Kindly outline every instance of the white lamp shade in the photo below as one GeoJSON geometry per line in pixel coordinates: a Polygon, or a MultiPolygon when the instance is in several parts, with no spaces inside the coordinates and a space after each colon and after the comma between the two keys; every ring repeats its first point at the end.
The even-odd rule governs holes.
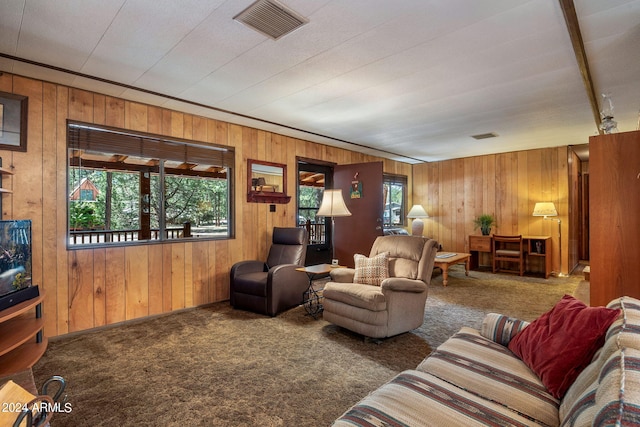
{"type": "Polygon", "coordinates": [[[351,212],[347,209],[340,189],[329,189],[324,191],[323,198],[319,209],[316,215],[319,216],[333,217],[352,216],[351,212]]]}
{"type": "Polygon", "coordinates": [[[407,217],[408,218],[414,219],[412,225],[412,235],[418,236],[422,236],[424,228],[424,224],[420,218],[427,218],[429,217],[422,205],[413,205],[408,214],[407,217]]]}
{"type": "Polygon", "coordinates": [[[425,210],[422,206],[423,205],[413,205],[409,212],[407,216],[407,218],[428,218],[429,216],[425,210]]]}
{"type": "Polygon", "coordinates": [[[535,204],[534,210],[532,216],[559,216],[556,209],[554,203],[550,202],[539,202],[535,204]]]}

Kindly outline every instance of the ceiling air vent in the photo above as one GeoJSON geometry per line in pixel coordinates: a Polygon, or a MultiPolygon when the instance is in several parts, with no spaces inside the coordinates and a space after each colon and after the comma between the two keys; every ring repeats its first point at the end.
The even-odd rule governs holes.
{"type": "Polygon", "coordinates": [[[491,133],[487,133],[483,134],[472,135],[472,138],[479,140],[497,137],[499,135],[491,131],[491,133]]]}
{"type": "Polygon", "coordinates": [[[307,23],[308,20],[282,5],[274,0],[258,0],[233,18],[235,20],[275,40],[280,38],[307,23]]]}

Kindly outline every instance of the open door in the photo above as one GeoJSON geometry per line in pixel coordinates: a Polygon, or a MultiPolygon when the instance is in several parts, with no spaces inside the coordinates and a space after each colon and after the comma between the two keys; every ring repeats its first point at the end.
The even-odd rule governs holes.
{"type": "Polygon", "coordinates": [[[334,188],[341,189],[347,207],[353,216],[335,218],[334,244],[336,257],[341,265],[354,267],[353,255],[359,253],[368,256],[373,243],[377,236],[383,235],[383,162],[372,162],[359,164],[337,165],[334,169],[334,188]]]}

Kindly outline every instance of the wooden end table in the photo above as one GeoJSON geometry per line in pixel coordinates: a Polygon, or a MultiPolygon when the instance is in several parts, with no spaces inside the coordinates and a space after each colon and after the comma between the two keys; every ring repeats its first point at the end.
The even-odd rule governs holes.
{"type": "Polygon", "coordinates": [[[345,267],[340,265],[334,266],[326,263],[324,264],[320,264],[297,268],[296,271],[300,271],[306,273],[309,278],[309,285],[307,290],[303,294],[302,303],[308,315],[310,315],[316,319],[319,314],[323,312],[323,306],[320,301],[322,296],[317,292],[323,289],[314,290],[313,283],[314,278],[320,275],[330,273],[330,271],[336,268],[345,267]]]}
{"type": "Polygon", "coordinates": [[[464,263],[465,265],[465,275],[469,277],[470,260],[471,254],[467,253],[437,252],[435,260],[434,267],[439,267],[442,271],[443,277],[443,286],[447,287],[448,281],[448,268],[452,265],[464,263]]]}

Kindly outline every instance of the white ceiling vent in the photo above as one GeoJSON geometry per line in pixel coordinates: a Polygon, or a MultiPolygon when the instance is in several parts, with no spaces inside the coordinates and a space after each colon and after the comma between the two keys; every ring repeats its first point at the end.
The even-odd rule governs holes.
{"type": "Polygon", "coordinates": [[[472,138],[479,140],[497,137],[499,135],[491,131],[491,133],[487,133],[483,134],[472,135],[472,138]]]}
{"type": "Polygon", "coordinates": [[[258,0],[233,18],[235,20],[275,40],[276,40],[293,31],[305,24],[309,22],[307,19],[296,13],[274,0],[258,0]]]}

